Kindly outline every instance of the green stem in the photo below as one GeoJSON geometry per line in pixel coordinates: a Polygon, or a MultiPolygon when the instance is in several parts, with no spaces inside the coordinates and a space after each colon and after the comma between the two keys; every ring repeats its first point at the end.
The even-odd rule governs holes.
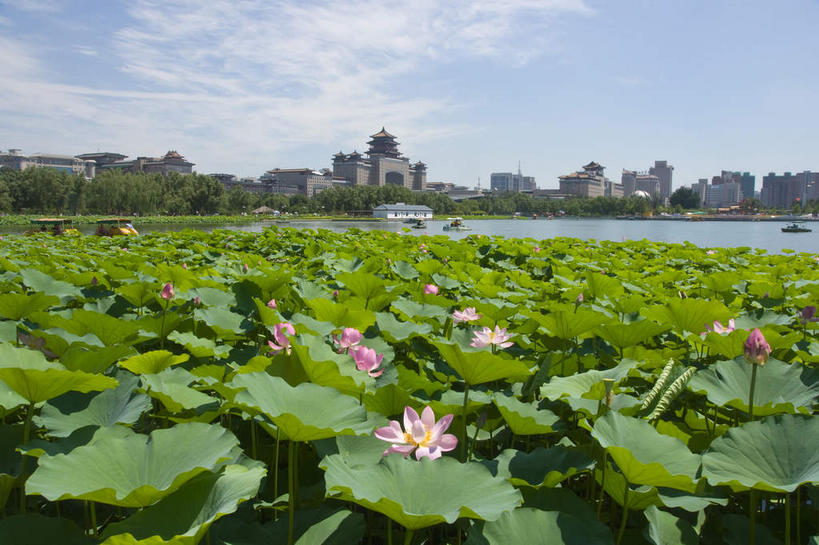
{"type": "Polygon", "coordinates": [[[628,499],[629,485],[627,479],[625,482],[624,493],[621,522],[617,538],[616,545],[620,545],[623,537],[627,521],[628,513],[628,499]]]}
{"type": "MultiPolygon", "coordinates": [[[[275,454],[273,466],[274,476],[274,498],[277,498],[279,494],[278,482],[279,468],[279,459],[280,437],[280,433],[277,427],[276,441],[275,454]]],[[[278,520],[278,511],[274,509],[274,520],[278,520]]]]}
{"type": "Polygon", "coordinates": [[[255,418],[251,416],[250,424],[251,430],[251,443],[252,441],[251,450],[251,456],[254,460],[257,459],[256,431],[255,418]]]}
{"type": "Polygon", "coordinates": [[[289,493],[288,502],[288,545],[293,545],[294,529],[295,491],[294,467],[295,463],[295,450],[294,446],[295,442],[291,440],[288,446],[288,489],[289,493]]]}
{"type": "Polygon", "coordinates": [[[607,458],[607,451],[604,451],[604,454],[602,464],[602,468],[601,485],[599,498],[598,502],[596,515],[599,520],[601,512],[604,497],[605,487],[606,470],[607,466],[606,462],[607,458]]]}
{"type": "MultiPolygon", "coordinates": [[[[21,468],[20,477],[21,485],[20,508],[21,513],[25,515],[26,509],[26,501],[25,484],[27,475],[26,474],[27,457],[24,453],[21,458],[21,468]]],[[[34,410],[34,404],[33,402],[29,404],[27,409],[23,435],[23,445],[25,445],[29,442],[31,430],[31,426],[34,410]]]]}
{"type": "Polygon", "coordinates": [[[164,350],[165,335],[164,328],[166,317],[167,311],[169,304],[169,300],[166,300],[165,307],[163,311],[160,332],[160,348],[164,350]]]}
{"type": "Polygon", "coordinates": [[[791,505],[790,494],[786,492],[785,497],[785,545],[790,545],[791,541],[791,505]]]}
{"type": "Polygon", "coordinates": [[[796,542],[801,545],[801,532],[800,528],[801,522],[801,505],[800,490],[798,487],[795,492],[796,494],[796,542]]]}
{"type": "Polygon", "coordinates": [[[406,529],[404,539],[404,545],[411,545],[412,539],[413,539],[414,531],[412,530],[406,529]]]}
{"type": "Polygon", "coordinates": [[[757,510],[756,501],[756,497],[755,490],[751,488],[749,496],[749,545],[755,545],[755,530],[756,508],[757,510]]]}
{"type": "Polygon", "coordinates": [[[753,420],[754,395],[756,378],[757,371],[758,365],[753,364],[750,387],[749,398],[749,420],[753,420]]]}
{"type": "Polygon", "coordinates": [[[462,461],[466,461],[467,457],[467,411],[469,388],[469,384],[465,383],[464,389],[463,406],[462,414],[463,418],[463,428],[461,450],[461,455],[462,461]]]}
{"type": "Polygon", "coordinates": [[[97,517],[96,514],[95,502],[91,500],[90,504],[91,520],[92,529],[94,537],[98,537],[97,517]]]}
{"type": "Polygon", "coordinates": [[[391,518],[388,518],[387,527],[387,544],[389,545],[393,545],[393,534],[392,530],[393,522],[391,518]]]}

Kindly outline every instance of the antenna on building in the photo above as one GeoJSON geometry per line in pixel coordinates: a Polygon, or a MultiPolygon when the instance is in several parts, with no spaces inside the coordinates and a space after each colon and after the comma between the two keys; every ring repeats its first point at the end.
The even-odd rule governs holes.
{"type": "Polygon", "coordinates": [[[478,178],[477,189],[480,190],[480,176],[478,176],[478,178]]]}
{"type": "Polygon", "coordinates": [[[518,164],[518,176],[520,176],[522,175],[521,170],[521,163],[519,159],[518,164]]]}

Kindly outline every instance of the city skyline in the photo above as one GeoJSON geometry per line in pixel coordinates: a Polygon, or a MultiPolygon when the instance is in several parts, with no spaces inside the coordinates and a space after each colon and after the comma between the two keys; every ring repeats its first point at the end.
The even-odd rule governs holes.
{"type": "Polygon", "coordinates": [[[426,162],[430,181],[489,187],[489,173],[522,170],[542,188],[557,188],[560,175],[592,160],[604,165],[613,181],[623,169],[647,169],[658,159],[674,164],[674,190],[723,170],[749,171],[760,177],[769,172],[799,172],[816,167],[811,135],[819,114],[811,105],[819,98],[819,77],[812,69],[812,29],[819,18],[817,1],[613,3],[576,0],[436,3],[423,1],[398,9],[366,0],[351,3],[309,2],[213,1],[203,5],[187,1],[103,3],[88,11],[88,2],[39,0],[0,1],[0,55],[7,70],[0,82],[0,148],[49,153],[123,152],[133,157],[175,148],[195,163],[197,172],[227,172],[256,177],[273,168],[329,167],[337,150],[364,152],[366,136],[383,126],[398,137],[403,155],[426,162]]]}

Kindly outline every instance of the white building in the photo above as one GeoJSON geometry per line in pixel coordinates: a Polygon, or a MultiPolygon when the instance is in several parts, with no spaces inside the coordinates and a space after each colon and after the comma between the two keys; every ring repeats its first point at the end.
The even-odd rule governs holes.
{"type": "Polygon", "coordinates": [[[424,205],[409,205],[403,203],[383,204],[378,206],[373,209],[373,218],[382,218],[390,220],[422,219],[427,220],[432,219],[433,215],[432,209],[424,205]]]}

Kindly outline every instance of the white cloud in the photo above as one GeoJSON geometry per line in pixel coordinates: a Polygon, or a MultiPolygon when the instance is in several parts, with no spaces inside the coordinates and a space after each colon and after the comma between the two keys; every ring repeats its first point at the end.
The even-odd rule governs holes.
{"type": "MultiPolygon", "coordinates": [[[[130,20],[113,34],[113,50],[119,69],[131,79],[130,89],[111,89],[115,84],[62,85],[36,71],[37,66],[23,43],[0,38],[0,53],[12,48],[22,56],[17,62],[26,77],[0,79],[0,95],[5,95],[6,112],[28,112],[31,118],[25,130],[31,132],[50,123],[67,123],[87,132],[84,141],[96,138],[128,153],[160,153],[166,146],[181,150],[206,170],[228,169],[227,163],[260,163],[303,144],[324,143],[330,151],[362,145],[366,134],[384,124],[395,134],[432,137],[466,129],[446,123],[447,114],[463,106],[457,96],[417,96],[410,82],[438,67],[445,69],[464,59],[484,59],[500,63],[524,63],[549,49],[548,30],[558,14],[592,14],[582,0],[454,0],[445,4],[434,0],[419,0],[401,7],[378,0],[291,2],[286,1],[180,0],[172,1],[136,0],[126,7],[130,20]]],[[[96,55],[100,47],[72,46],[81,55],[96,55]]],[[[43,9],[52,2],[27,0],[25,9],[43,9]]]]}

